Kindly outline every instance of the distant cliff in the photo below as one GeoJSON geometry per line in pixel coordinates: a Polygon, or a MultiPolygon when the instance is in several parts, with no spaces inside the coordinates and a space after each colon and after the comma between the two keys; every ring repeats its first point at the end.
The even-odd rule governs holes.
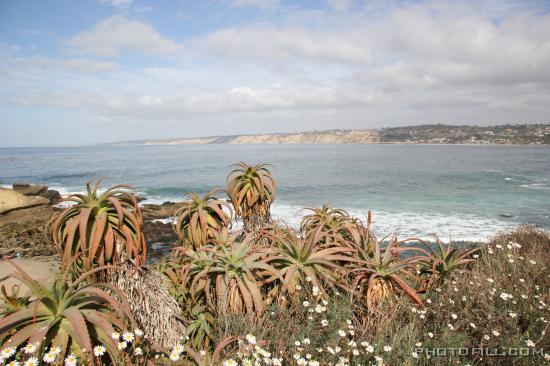
{"type": "Polygon", "coordinates": [[[180,138],[116,142],[108,145],[170,145],[193,144],[358,144],[381,143],[417,143],[440,144],[550,144],[550,124],[512,125],[504,125],[483,127],[477,126],[456,126],[436,124],[437,125],[425,125],[364,130],[332,130],[292,133],[218,136],[191,138],[180,138]]]}

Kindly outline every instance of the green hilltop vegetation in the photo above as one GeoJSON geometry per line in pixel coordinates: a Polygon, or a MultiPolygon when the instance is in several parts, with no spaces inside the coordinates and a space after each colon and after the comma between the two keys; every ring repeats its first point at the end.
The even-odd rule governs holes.
{"type": "Polygon", "coordinates": [[[550,124],[511,124],[492,126],[485,126],[430,124],[426,125],[357,130],[331,130],[288,133],[258,134],[180,138],[128,141],[110,143],[107,145],[168,145],[191,144],[351,144],[394,143],[450,144],[550,144],[550,124]]]}

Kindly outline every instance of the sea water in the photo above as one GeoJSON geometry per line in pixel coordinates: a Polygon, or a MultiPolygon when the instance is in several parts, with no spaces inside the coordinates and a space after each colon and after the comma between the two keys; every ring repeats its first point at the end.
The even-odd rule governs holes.
{"type": "Polygon", "coordinates": [[[215,188],[225,188],[226,177],[232,168],[231,164],[243,161],[249,163],[269,163],[277,183],[277,195],[272,211],[273,217],[293,226],[298,225],[302,206],[319,206],[327,202],[364,220],[369,209],[373,214],[373,227],[379,237],[396,232],[401,237],[417,236],[424,237],[433,232],[446,240],[450,237],[458,241],[482,241],[496,232],[527,223],[550,228],[550,147],[544,146],[431,145],[393,144],[347,145],[222,145],[106,146],[0,149],[0,184],[10,186],[12,182],[43,183],[64,193],[83,191],[86,181],[104,178],[104,184],[126,183],[134,186],[139,193],[147,197],[145,203],[158,203],[182,200],[188,192],[204,193],[215,188]]]}

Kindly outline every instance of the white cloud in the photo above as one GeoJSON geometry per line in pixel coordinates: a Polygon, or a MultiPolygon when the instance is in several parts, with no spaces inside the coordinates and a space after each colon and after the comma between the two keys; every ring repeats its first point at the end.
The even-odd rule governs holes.
{"type": "Polygon", "coordinates": [[[469,3],[435,1],[401,6],[384,4],[381,11],[361,13],[356,5],[347,12],[319,13],[305,21],[300,9],[290,13],[286,8],[277,22],[227,25],[186,42],[186,57],[176,57],[183,51],[180,43],[162,37],[151,25],[114,16],[68,40],[72,52],[79,54],[77,58],[57,59],[21,56],[25,51],[19,47],[0,44],[0,104],[49,107],[80,112],[90,120],[109,121],[124,134],[130,124],[141,126],[142,133],[195,135],[336,128],[363,128],[434,122],[490,124],[512,122],[545,122],[550,114],[550,15],[530,8],[511,7],[496,14],[489,5],[482,11],[469,3]],[[157,65],[154,60],[145,68],[130,68],[105,60],[94,60],[92,56],[115,56],[126,50],[168,56],[157,65]]]}
{"type": "Polygon", "coordinates": [[[113,72],[120,70],[119,65],[114,62],[80,58],[78,59],[56,59],[40,57],[33,57],[25,60],[25,62],[28,66],[40,68],[47,71],[51,71],[53,70],[65,72],[74,72],[86,74],[93,74],[113,72]]]}
{"type": "Polygon", "coordinates": [[[338,32],[334,30],[326,31],[309,31],[302,27],[293,27],[277,28],[267,25],[253,25],[248,27],[238,28],[226,28],[212,33],[198,41],[200,46],[224,57],[246,59],[250,61],[257,60],[263,62],[297,61],[301,62],[305,60],[319,62],[369,62],[371,55],[367,42],[361,35],[351,30],[338,32]]]}
{"type": "Polygon", "coordinates": [[[232,7],[253,7],[258,8],[262,10],[274,10],[279,9],[281,5],[279,0],[223,0],[226,4],[232,7]]]}
{"type": "Polygon", "coordinates": [[[353,4],[354,0],[327,0],[327,3],[334,9],[338,11],[347,11],[352,4],[353,4]]]}
{"type": "Polygon", "coordinates": [[[70,53],[98,56],[116,57],[123,51],[127,50],[131,51],[157,55],[177,55],[183,51],[183,46],[175,41],[162,37],[157,30],[150,25],[139,21],[131,20],[117,15],[106,19],[95,25],[92,29],[84,31],[66,41],[70,53]]]}
{"type": "Polygon", "coordinates": [[[132,4],[133,0],[99,0],[97,1],[101,4],[107,4],[111,6],[116,8],[123,9],[127,8],[132,4]]]}

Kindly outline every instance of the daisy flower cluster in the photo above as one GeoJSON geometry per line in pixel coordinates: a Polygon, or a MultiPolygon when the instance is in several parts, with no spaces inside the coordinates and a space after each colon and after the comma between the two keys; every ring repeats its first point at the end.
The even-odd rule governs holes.
{"type": "MultiPolygon", "coordinates": [[[[79,352],[71,352],[65,353],[60,346],[43,347],[40,342],[27,343],[18,350],[16,347],[9,346],[9,340],[6,346],[0,350],[0,364],[12,366],[25,366],[54,365],[75,366],[88,363],[89,359],[80,359],[81,355],[86,355],[88,351],[84,349],[76,350],[79,352]]],[[[113,332],[110,337],[117,342],[119,351],[126,352],[133,359],[144,354],[138,343],[144,338],[144,334],[139,328],[132,331],[126,331],[122,333],[113,332]]],[[[101,360],[106,362],[109,360],[102,357],[108,354],[106,345],[98,344],[92,347],[91,352],[98,362],[101,360]]]]}
{"type": "Polygon", "coordinates": [[[239,339],[238,344],[238,350],[233,358],[227,358],[221,362],[223,366],[259,366],[263,365],[268,366],[279,366],[283,365],[283,358],[273,356],[272,353],[266,350],[259,345],[255,336],[251,334],[247,334],[243,339],[245,340],[239,339]]]}
{"type": "MultiPolygon", "coordinates": [[[[145,336],[142,330],[137,328],[133,330],[127,330],[121,333],[117,332],[113,332],[111,335],[111,339],[116,342],[118,351],[124,352],[132,359],[142,359],[144,354],[143,346],[142,344],[146,337],[145,336]]],[[[104,345],[99,344],[94,347],[93,352],[95,357],[102,357],[107,351],[104,345]]]]}

